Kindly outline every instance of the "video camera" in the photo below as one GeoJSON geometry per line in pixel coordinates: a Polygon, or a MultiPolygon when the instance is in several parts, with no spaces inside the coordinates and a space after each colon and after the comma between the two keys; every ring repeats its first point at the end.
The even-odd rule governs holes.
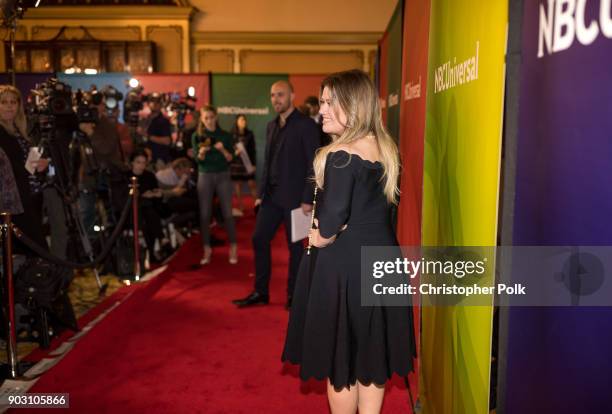
{"type": "Polygon", "coordinates": [[[198,99],[194,96],[186,95],[182,96],[177,93],[167,93],[162,95],[165,106],[167,110],[177,112],[184,112],[195,111],[195,102],[198,99]]]}
{"type": "Polygon", "coordinates": [[[79,124],[82,123],[97,123],[99,119],[99,113],[97,107],[93,105],[98,105],[100,101],[99,98],[93,98],[99,96],[99,93],[95,90],[88,92],[83,92],[79,89],[75,95],[76,107],[76,116],[79,124]],[[98,100],[98,104],[96,104],[96,100],[98,100]]]}
{"type": "Polygon", "coordinates": [[[56,78],[51,78],[46,81],[36,85],[35,89],[32,90],[27,103],[27,112],[30,117],[38,117],[34,123],[38,123],[41,131],[45,131],[50,130],[56,117],[68,116],[73,114],[72,105],[72,94],[70,86],[57,80],[56,78]]]}
{"type": "Polygon", "coordinates": [[[186,114],[196,111],[195,103],[197,100],[192,86],[184,96],[177,93],[170,93],[164,94],[164,106],[168,114],[176,113],[177,130],[182,131],[185,127],[185,120],[186,114]]]}
{"type": "Polygon", "coordinates": [[[98,113],[97,108],[92,107],[92,93],[85,93],[80,90],[73,94],[71,87],[67,84],[60,81],[55,78],[51,78],[46,81],[37,85],[32,91],[27,103],[27,112],[31,121],[39,126],[41,131],[46,131],[54,127],[58,123],[65,126],[68,124],[72,129],[76,129],[75,120],[77,124],[89,122],[96,123],[98,119],[98,113]],[[76,113],[73,108],[73,103],[76,103],[76,113]]]}
{"type": "Polygon", "coordinates": [[[142,85],[137,87],[133,88],[127,93],[126,98],[124,102],[124,106],[123,111],[124,122],[130,127],[137,128],[139,121],[139,113],[144,107],[144,102],[148,102],[148,96],[143,93],[143,89],[142,85]]]}
{"type": "Polygon", "coordinates": [[[123,99],[123,94],[113,87],[109,85],[105,87],[101,90],[94,89],[91,93],[91,103],[96,106],[98,106],[103,103],[104,103],[105,108],[107,116],[110,117],[113,115],[113,111],[118,107],[120,103],[123,99]]]}
{"type": "MultiPolygon", "coordinates": [[[[97,123],[99,118],[98,110],[93,104],[93,92],[84,92],[80,90],[73,93],[71,86],[55,78],[51,78],[46,81],[37,85],[31,92],[27,102],[27,111],[29,123],[32,127],[30,135],[51,159],[48,182],[55,187],[64,195],[74,195],[78,186],[81,161],[81,148],[87,157],[94,157],[89,140],[79,128],[80,123],[97,123]]],[[[91,161],[92,166],[97,164],[91,161]]]]}

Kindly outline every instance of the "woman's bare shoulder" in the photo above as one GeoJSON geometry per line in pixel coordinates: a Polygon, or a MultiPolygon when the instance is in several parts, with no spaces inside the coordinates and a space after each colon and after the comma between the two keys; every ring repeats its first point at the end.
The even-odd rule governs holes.
{"type": "Polygon", "coordinates": [[[364,137],[348,144],[340,144],[333,149],[336,151],[344,151],[350,154],[356,155],[363,159],[371,162],[375,162],[379,161],[379,152],[378,147],[376,141],[368,137],[364,137]]]}
{"type": "Polygon", "coordinates": [[[351,146],[347,144],[339,144],[341,145],[336,145],[333,149],[334,153],[336,151],[342,151],[350,153],[354,152],[353,151],[351,146]]]}

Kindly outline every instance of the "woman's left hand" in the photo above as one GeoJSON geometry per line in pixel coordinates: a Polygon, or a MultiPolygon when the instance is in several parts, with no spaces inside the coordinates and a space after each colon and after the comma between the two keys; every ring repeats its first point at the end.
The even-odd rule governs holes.
{"type": "Polygon", "coordinates": [[[45,171],[48,167],[49,163],[49,160],[45,158],[42,158],[38,160],[36,166],[36,170],[37,172],[41,172],[45,171]]]}
{"type": "Polygon", "coordinates": [[[221,152],[224,157],[226,158],[227,162],[231,162],[234,156],[233,154],[226,150],[222,142],[217,142],[214,144],[214,148],[215,148],[220,152],[221,152]]]}
{"type": "Polygon", "coordinates": [[[311,245],[318,248],[322,248],[334,242],[336,238],[336,234],[330,238],[324,238],[320,233],[318,226],[318,219],[314,220],[316,228],[310,230],[308,235],[309,241],[311,245]]]}

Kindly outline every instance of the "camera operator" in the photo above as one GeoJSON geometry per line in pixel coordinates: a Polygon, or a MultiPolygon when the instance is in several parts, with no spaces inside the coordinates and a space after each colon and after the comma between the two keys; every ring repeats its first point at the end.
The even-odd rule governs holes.
{"type": "MultiPolygon", "coordinates": [[[[42,157],[37,147],[33,147],[27,135],[27,123],[20,91],[11,85],[0,85],[0,150],[4,151],[5,161],[9,161],[15,186],[18,190],[22,213],[14,215],[13,222],[23,233],[43,248],[47,247],[42,231],[42,182],[40,174],[48,168],[48,160],[42,157]]],[[[16,252],[29,254],[27,249],[16,239],[16,252]]],[[[8,182],[12,177],[3,175],[0,179],[7,182],[6,187],[12,187],[13,183],[8,182]]],[[[7,206],[9,210],[20,211],[19,206],[14,198],[13,206],[7,206]]],[[[8,203],[5,198],[8,194],[2,193],[3,204],[8,203]]]]}
{"type": "Polygon", "coordinates": [[[65,259],[68,252],[74,253],[78,250],[74,246],[68,247],[71,241],[73,222],[70,218],[74,217],[72,203],[78,196],[78,189],[74,184],[77,179],[79,160],[76,153],[71,147],[74,132],[78,129],[77,117],[72,108],[73,97],[70,88],[56,79],[51,78],[33,88],[28,104],[28,112],[32,126],[31,135],[45,151],[50,163],[43,191],[43,204],[46,211],[49,226],[50,250],[53,255],[65,259]]]}
{"type": "Polygon", "coordinates": [[[193,163],[188,159],[183,157],[173,160],[171,165],[159,171],[155,174],[160,188],[162,189],[163,199],[168,215],[176,215],[172,221],[176,225],[181,225],[190,220],[197,221],[198,202],[197,193],[193,184],[192,176],[193,172],[193,163]]]}
{"type": "MultiPolygon", "coordinates": [[[[83,159],[81,171],[80,190],[80,207],[83,224],[89,238],[95,238],[94,225],[96,221],[96,206],[97,194],[108,192],[109,186],[117,182],[123,182],[123,174],[127,169],[125,165],[121,147],[119,134],[114,121],[110,116],[112,108],[108,108],[108,101],[111,95],[103,92],[97,99],[90,99],[91,103],[84,103],[92,109],[91,116],[86,114],[85,118],[94,117],[98,119],[79,119],[79,128],[89,139],[93,154],[88,154],[86,149],[82,155],[83,159]]],[[[106,206],[110,208],[111,199],[107,199],[106,206]]],[[[81,113],[86,110],[82,109],[81,113]]]]}
{"type": "Polygon", "coordinates": [[[109,117],[115,124],[116,129],[120,139],[120,144],[124,163],[127,163],[131,155],[134,150],[134,143],[132,138],[130,134],[130,128],[126,124],[119,122],[119,106],[113,108],[109,117]]]}
{"type": "Polygon", "coordinates": [[[165,165],[171,161],[171,147],[172,141],[171,137],[172,131],[171,123],[164,115],[161,111],[162,105],[162,96],[158,93],[152,93],[148,98],[148,105],[151,112],[146,122],[146,134],[148,138],[148,146],[151,150],[152,154],[152,160],[157,170],[162,169],[165,165]]]}
{"type": "Polygon", "coordinates": [[[176,136],[173,143],[172,150],[172,159],[176,159],[184,157],[188,157],[193,158],[193,151],[191,147],[191,137],[195,131],[197,124],[196,116],[199,112],[195,106],[197,101],[196,97],[188,94],[181,96],[177,94],[170,94],[172,101],[168,104],[166,114],[169,118],[174,130],[176,131],[176,136]]]}

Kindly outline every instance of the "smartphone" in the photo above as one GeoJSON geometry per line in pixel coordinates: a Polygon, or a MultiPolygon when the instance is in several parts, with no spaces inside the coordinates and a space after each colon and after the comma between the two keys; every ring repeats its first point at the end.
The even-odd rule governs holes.
{"type": "Polygon", "coordinates": [[[25,168],[30,174],[34,174],[36,171],[36,165],[38,161],[39,161],[42,155],[42,148],[40,147],[31,147],[29,151],[27,159],[25,164],[25,168]]]}

